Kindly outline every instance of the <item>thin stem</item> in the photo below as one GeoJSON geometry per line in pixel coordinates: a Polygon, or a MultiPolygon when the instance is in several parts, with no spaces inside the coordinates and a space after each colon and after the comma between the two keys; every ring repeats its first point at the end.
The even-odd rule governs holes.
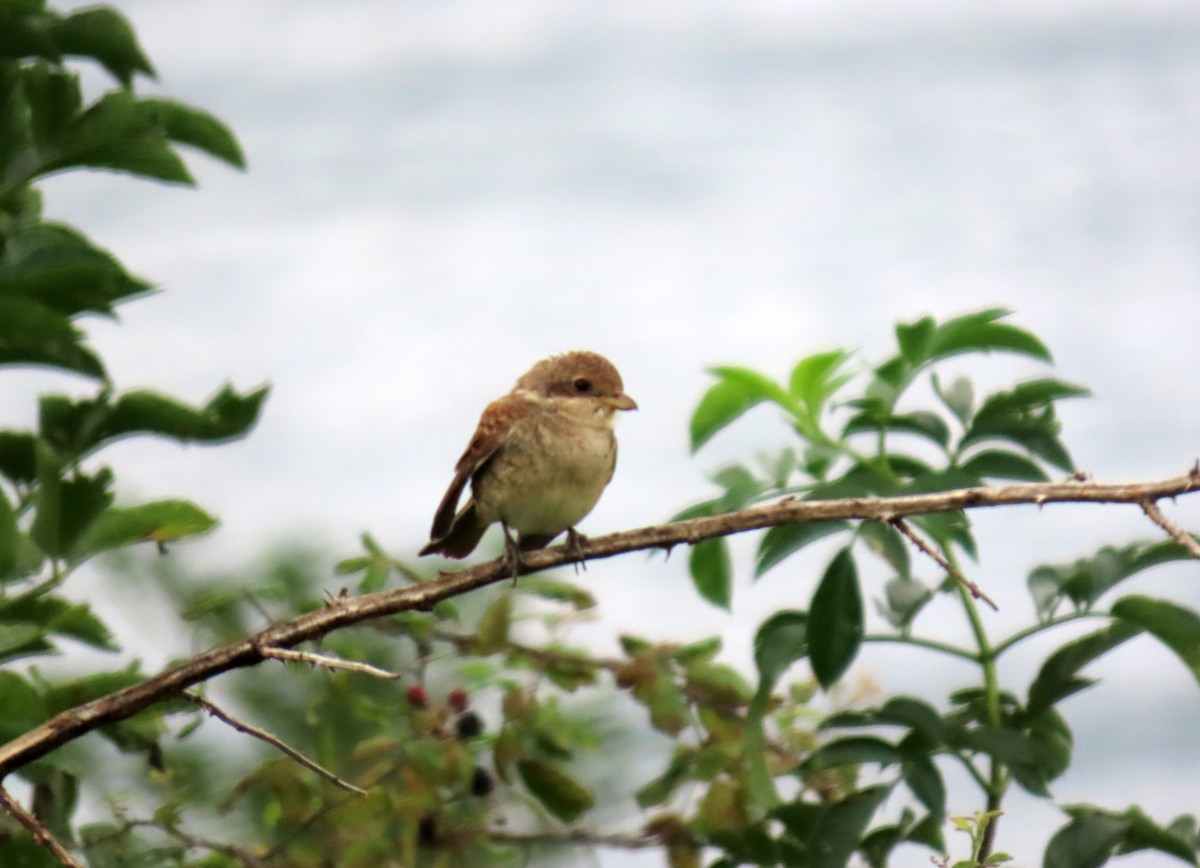
{"type": "Polygon", "coordinates": [[[925,648],[929,650],[940,652],[976,663],[980,662],[979,655],[975,652],[952,645],[934,640],[913,636],[881,634],[868,634],[862,637],[862,642],[905,644],[925,648]]]}
{"type": "Polygon", "coordinates": [[[1085,611],[1078,611],[1067,615],[1047,620],[1023,629],[1014,633],[993,648],[993,656],[997,658],[1003,653],[1020,642],[1041,632],[1063,624],[1085,619],[1108,618],[1109,616],[1104,613],[1085,611]]]}
{"type": "MultiPolygon", "coordinates": [[[[1002,726],[1002,719],[996,663],[996,652],[991,646],[973,597],[966,587],[959,585],[958,590],[979,649],[979,662],[983,671],[989,725],[997,727],[1002,726]]],[[[1007,785],[1007,776],[1004,766],[993,756],[990,763],[990,778],[985,787],[988,813],[998,811],[1007,785]]],[[[979,852],[979,861],[985,860],[991,852],[995,839],[998,816],[991,816],[983,835],[979,852]]]]}

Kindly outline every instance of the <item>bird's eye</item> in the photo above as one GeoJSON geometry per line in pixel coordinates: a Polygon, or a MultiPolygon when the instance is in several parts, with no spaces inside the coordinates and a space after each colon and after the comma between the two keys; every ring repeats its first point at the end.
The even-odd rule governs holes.
{"type": "Polygon", "coordinates": [[[575,390],[580,393],[586,393],[590,391],[592,387],[591,382],[585,378],[577,378],[573,383],[575,390]]]}

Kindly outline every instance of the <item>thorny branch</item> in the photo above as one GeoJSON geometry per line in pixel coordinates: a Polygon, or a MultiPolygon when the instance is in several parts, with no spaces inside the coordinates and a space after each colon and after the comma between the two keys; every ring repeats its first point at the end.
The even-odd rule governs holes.
{"type": "Polygon", "coordinates": [[[236,730],[257,738],[271,745],[299,764],[325,778],[341,788],[366,797],[367,791],[347,782],[303,755],[272,734],[244,722],[230,715],[211,702],[190,691],[184,691],[181,695],[236,730]]]}
{"type": "MultiPolygon", "coordinates": [[[[521,572],[528,574],[577,561],[605,558],[633,551],[675,546],[779,525],[818,520],[873,520],[888,522],[911,515],[1020,504],[1079,503],[1126,503],[1140,506],[1200,490],[1200,464],[1183,476],[1147,483],[1101,484],[1079,479],[1064,482],[1018,484],[895,497],[808,501],[788,499],[727,514],[632,530],[581,541],[572,550],[562,545],[524,554],[521,572]]],[[[260,664],[267,656],[265,648],[288,648],[355,624],[409,610],[426,610],[440,601],[511,577],[510,569],[502,559],[441,576],[435,581],[363,595],[333,598],[323,609],[274,625],[253,636],[202,653],[145,681],[63,712],[0,747],[0,779],[65,744],[103,726],[126,719],[149,706],[172,697],[223,672],[260,664]]]]}
{"type": "Polygon", "coordinates": [[[0,806],[31,834],[35,841],[47,849],[65,868],[84,868],[70,853],[51,833],[41,821],[26,809],[4,789],[0,786],[0,806]]]}

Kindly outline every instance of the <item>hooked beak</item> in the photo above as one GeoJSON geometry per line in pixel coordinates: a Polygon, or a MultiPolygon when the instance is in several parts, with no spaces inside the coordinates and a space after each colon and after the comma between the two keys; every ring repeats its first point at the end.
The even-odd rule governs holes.
{"type": "Polygon", "coordinates": [[[638,409],[637,403],[630,397],[623,392],[614,396],[602,398],[601,401],[604,405],[613,409],[625,411],[638,409]]]}

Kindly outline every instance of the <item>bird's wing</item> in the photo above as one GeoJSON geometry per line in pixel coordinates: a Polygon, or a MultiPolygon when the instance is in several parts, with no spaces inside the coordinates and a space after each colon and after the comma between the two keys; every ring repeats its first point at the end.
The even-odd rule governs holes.
{"type": "Polygon", "coordinates": [[[431,532],[431,539],[438,540],[450,532],[462,493],[467,483],[481,467],[493,457],[515,425],[536,408],[536,403],[520,393],[511,393],[489,404],[485,409],[473,437],[457,463],[455,476],[447,490],[435,514],[431,532]]]}

